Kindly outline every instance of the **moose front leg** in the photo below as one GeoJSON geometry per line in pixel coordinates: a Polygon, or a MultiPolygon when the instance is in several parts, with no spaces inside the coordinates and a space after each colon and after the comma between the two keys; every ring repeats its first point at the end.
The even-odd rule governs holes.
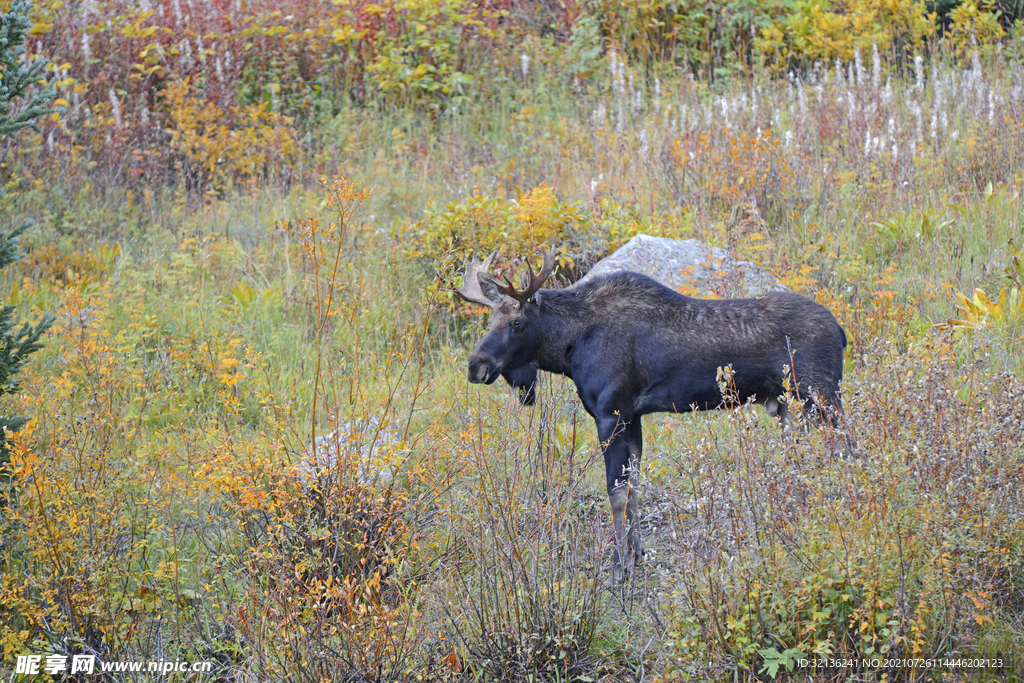
{"type": "Polygon", "coordinates": [[[635,522],[639,494],[629,479],[639,464],[642,446],[642,430],[639,416],[627,422],[617,415],[602,419],[599,424],[599,437],[604,447],[607,486],[612,512],[614,535],[614,547],[611,579],[614,585],[624,580],[625,572],[631,569],[642,550],[639,531],[635,522]]]}

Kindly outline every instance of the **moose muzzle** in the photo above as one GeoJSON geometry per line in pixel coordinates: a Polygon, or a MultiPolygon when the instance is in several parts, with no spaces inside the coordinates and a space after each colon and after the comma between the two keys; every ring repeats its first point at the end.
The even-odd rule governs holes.
{"type": "Polygon", "coordinates": [[[500,369],[493,359],[489,357],[475,354],[470,357],[469,364],[468,380],[472,383],[479,383],[490,384],[494,382],[500,374],[500,369]]]}

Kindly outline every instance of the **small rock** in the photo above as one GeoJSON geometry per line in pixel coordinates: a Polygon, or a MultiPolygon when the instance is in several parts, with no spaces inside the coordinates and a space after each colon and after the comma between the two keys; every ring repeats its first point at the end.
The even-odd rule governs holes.
{"type": "Polygon", "coordinates": [[[369,486],[388,486],[402,462],[397,453],[400,440],[396,427],[390,424],[381,427],[379,418],[372,417],[368,419],[355,419],[343,424],[331,434],[316,437],[312,448],[306,451],[306,456],[296,467],[296,473],[305,486],[310,486],[319,479],[322,484],[324,477],[334,477],[337,472],[340,460],[342,468],[355,468],[355,475],[352,481],[369,486]]]}

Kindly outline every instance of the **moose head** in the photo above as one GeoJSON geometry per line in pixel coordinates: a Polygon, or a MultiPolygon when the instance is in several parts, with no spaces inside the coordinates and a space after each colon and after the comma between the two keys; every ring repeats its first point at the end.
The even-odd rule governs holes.
{"type": "Polygon", "coordinates": [[[525,405],[533,405],[538,366],[534,359],[538,345],[543,342],[543,335],[535,323],[539,301],[538,292],[553,270],[554,264],[554,251],[549,253],[541,248],[542,266],[539,273],[535,273],[528,261],[524,288],[518,291],[506,276],[504,285],[488,272],[497,252],[482,261],[473,258],[466,268],[463,287],[455,292],[465,300],[492,308],[490,331],[476,345],[469,362],[469,382],[491,384],[500,374],[512,386],[520,389],[520,401],[525,405]]]}

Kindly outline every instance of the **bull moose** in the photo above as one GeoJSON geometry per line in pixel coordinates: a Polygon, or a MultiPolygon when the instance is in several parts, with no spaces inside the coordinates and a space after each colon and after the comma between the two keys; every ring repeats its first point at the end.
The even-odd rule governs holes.
{"type": "Polygon", "coordinates": [[[843,417],[840,393],[846,336],[833,314],[816,302],[792,292],[773,291],[756,298],[705,300],[682,295],[639,273],[623,272],[602,276],[560,290],[540,289],[554,268],[554,253],[541,250],[543,266],[537,274],[529,264],[525,289],[518,291],[506,277],[504,285],[488,272],[495,254],[481,262],[473,258],[466,268],[463,287],[455,291],[465,300],[492,308],[490,331],[476,344],[469,360],[469,382],[491,384],[500,376],[520,390],[520,401],[532,404],[538,369],[572,378],[584,408],[594,419],[602,447],[614,529],[612,580],[618,583],[642,553],[642,543],[635,522],[638,495],[629,478],[638,466],[642,455],[642,416],[651,413],[715,409],[727,404],[719,385],[720,369],[731,365],[735,401],[761,403],[788,431],[793,425],[784,377],[812,423],[833,423],[843,417]]]}

